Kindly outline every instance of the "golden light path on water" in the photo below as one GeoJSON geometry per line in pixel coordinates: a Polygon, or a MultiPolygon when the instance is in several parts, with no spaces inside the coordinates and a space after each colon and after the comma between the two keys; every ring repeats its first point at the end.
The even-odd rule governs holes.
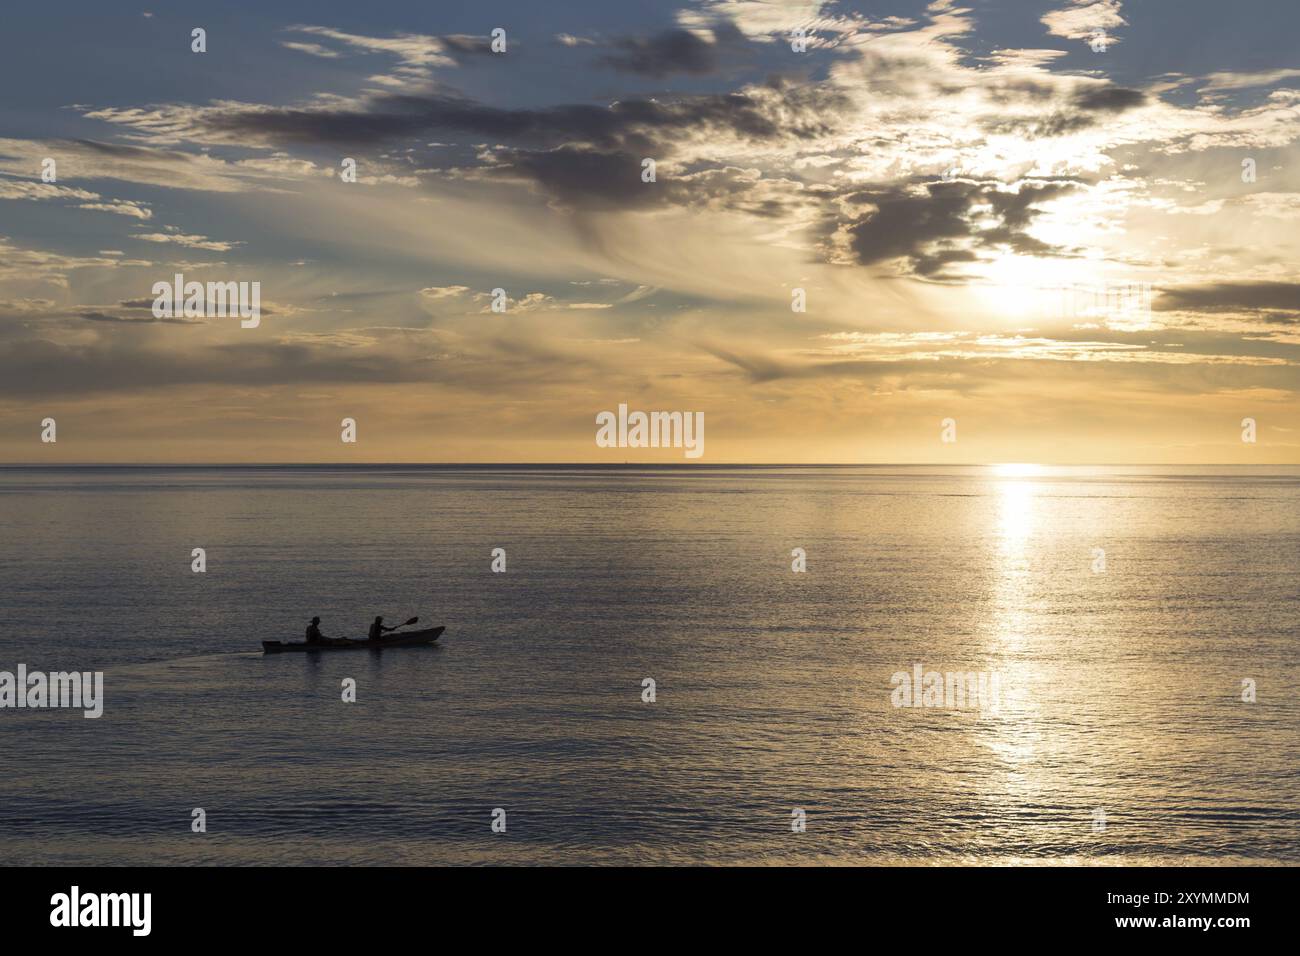
{"type": "MultiPolygon", "coordinates": [[[[1044,769],[1042,723],[1037,697],[1044,675],[1034,662],[1047,649],[1033,646],[1042,638],[1032,629],[1036,611],[1030,604],[1034,571],[1034,536],[1038,525],[1039,496],[1045,488],[1046,469],[1035,464],[1015,463],[991,466],[995,538],[990,606],[991,612],[984,657],[1000,678],[997,707],[982,712],[975,732],[994,757],[998,770],[989,781],[987,799],[994,805],[1005,805],[1009,799],[1019,806],[1039,802],[1052,788],[1044,769]]],[[[1008,842],[1015,842],[1015,835],[1008,834],[1008,842]]]]}

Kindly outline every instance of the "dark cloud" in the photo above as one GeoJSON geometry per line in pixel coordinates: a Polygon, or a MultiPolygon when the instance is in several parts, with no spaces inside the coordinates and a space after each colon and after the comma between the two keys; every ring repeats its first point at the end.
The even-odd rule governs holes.
{"type": "Polygon", "coordinates": [[[143,316],[127,316],[111,314],[101,311],[84,311],[77,314],[79,318],[88,321],[134,324],[161,323],[170,324],[196,324],[193,321],[181,318],[170,317],[157,318],[150,314],[143,316]]]}
{"type": "Polygon", "coordinates": [[[1028,235],[1025,231],[1039,212],[1034,206],[1079,188],[1073,181],[1022,181],[1014,191],[1003,190],[998,183],[959,181],[926,184],[923,194],[901,187],[851,194],[845,198],[855,204],[869,203],[875,209],[843,228],[849,249],[857,262],[866,265],[903,258],[914,272],[925,277],[943,278],[946,267],[954,263],[976,261],[978,251],[1008,248],[1024,254],[1059,254],[1063,252],[1028,235]],[[978,206],[987,206],[998,223],[992,227],[976,222],[978,206]]]}
{"type": "Polygon", "coordinates": [[[973,258],[971,254],[955,247],[921,252],[922,248],[967,238],[971,229],[965,217],[970,205],[968,184],[954,183],[930,187],[928,195],[910,195],[898,190],[850,196],[853,201],[868,201],[877,208],[847,228],[849,246],[858,263],[869,264],[908,256],[914,269],[924,275],[932,275],[950,262],[973,258]]]}
{"type": "Polygon", "coordinates": [[[701,136],[728,134],[757,141],[807,137],[830,131],[838,94],[774,83],[752,92],[692,96],[670,101],[627,99],[605,106],[575,104],[533,109],[502,109],[443,94],[419,95],[392,94],[375,97],[362,109],[343,110],[278,108],[211,110],[198,115],[195,121],[218,133],[250,138],[269,144],[295,142],[353,144],[379,143],[409,136],[459,132],[488,141],[544,148],[577,143],[603,149],[646,150],[669,145],[674,136],[687,132],[701,136]]]}
{"type": "Polygon", "coordinates": [[[1194,285],[1163,289],[1152,306],[1157,310],[1220,313],[1251,311],[1266,313],[1264,317],[1269,323],[1290,325],[1300,322],[1300,283],[1277,281],[1229,282],[1194,285]]]}
{"type": "Polygon", "coordinates": [[[716,69],[717,61],[715,45],[686,30],[670,30],[648,38],[629,38],[616,42],[620,52],[603,57],[601,62],[618,70],[660,78],[676,73],[700,75],[711,73],[716,69]]]}
{"type": "Polygon", "coordinates": [[[1015,136],[1027,139],[1037,139],[1064,136],[1096,125],[1098,121],[1095,116],[1085,113],[1070,113],[1057,111],[1053,113],[1037,116],[1003,118],[987,117],[980,119],[980,127],[985,133],[1003,136],[1015,136]]]}
{"type": "Polygon", "coordinates": [[[503,380],[521,388],[533,385],[570,385],[607,372],[586,356],[573,355],[522,339],[493,339],[476,351],[450,354],[435,340],[406,334],[386,342],[383,348],[364,348],[321,341],[260,341],[214,344],[181,349],[144,344],[152,335],[131,333],[126,322],[110,319],[112,331],[97,342],[69,344],[34,338],[0,343],[0,396],[34,397],[143,392],[156,388],[207,385],[249,387],[328,383],[332,385],[388,385],[400,383],[436,383],[485,392],[498,391],[503,380]]]}
{"type": "Polygon", "coordinates": [[[494,171],[520,176],[538,185],[548,195],[570,206],[595,209],[636,208],[661,203],[665,192],[656,188],[659,184],[642,182],[641,157],[621,151],[607,152],[569,146],[547,151],[505,150],[494,154],[501,164],[494,171]]]}
{"type": "Polygon", "coordinates": [[[1047,78],[1036,78],[1030,75],[995,76],[980,84],[980,89],[989,102],[999,106],[1007,106],[1020,105],[1027,101],[1039,100],[1045,102],[1057,99],[1060,94],[1060,87],[1047,78]]]}
{"type": "Polygon", "coordinates": [[[1085,88],[1077,92],[1073,98],[1073,105],[1081,110],[1111,113],[1117,113],[1143,105],[1147,100],[1146,94],[1140,91],[1115,86],[1102,86],[1085,88]]]}
{"type": "Polygon", "coordinates": [[[472,55],[492,55],[491,38],[484,36],[458,35],[444,35],[439,38],[446,47],[454,53],[472,55]]]}
{"type": "MultiPolygon", "coordinates": [[[[151,297],[126,300],[120,300],[118,304],[121,308],[136,310],[142,309],[151,311],[156,300],[151,297]]],[[[172,303],[173,313],[182,314],[184,310],[184,300],[177,300],[172,303]]],[[[258,308],[260,316],[267,316],[276,314],[274,309],[263,305],[258,308]]],[[[140,321],[132,318],[127,321],[140,321]]]]}
{"type": "Polygon", "coordinates": [[[703,75],[715,72],[721,64],[721,53],[726,46],[739,49],[745,41],[744,35],[732,23],[712,27],[712,41],[704,39],[694,32],[681,29],[670,29],[649,37],[629,37],[615,41],[614,45],[618,52],[603,57],[600,62],[620,71],[661,78],[677,73],[703,75]]]}
{"type": "Polygon", "coordinates": [[[233,110],[203,112],[199,120],[224,133],[272,143],[289,141],[377,143],[410,134],[435,135],[453,130],[498,145],[472,167],[487,176],[519,178],[535,185],[550,198],[576,209],[633,209],[665,204],[709,203],[771,217],[781,214],[782,201],[767,195],[748,195],[754,182],[727,183],[727,175],[676,181],[661,176],[655,185],[641,182],[642,160],[648,157],[661,161],[672,156],[683,135],[698,139],[729,137],[772,144],[804,140],[831,133],[842,94],[776,79],[743,93],[694,96],[668,101],[628,99],[605,106],[579,104],[533,109],[505,110],[450,96],[385,95],[370,102],[368,109],[341,111],[311,109],[233,110]],[[742,206],[729,204],[728,193],[745,193],[742,206]]]}
{"type": "Polygon", "coordinates": [[[1014,135],[1032,139],[1060,136],[1095,126],[1104,121],[1107,114],[1117,114],[1147,103],[1147,96],[1140,91],[1114,86],[1096,86],[1077,90],[1065,104],[1056,103],[1049,111],[1038,115],[1005,117],[993,116],[981,118],[980,125],[984,131],[997,135],[1014,135]]]}
{"type": "Polygon", "coordinates": [[[706,342],[696,342],[697,347],[718,359],[743,371],[753,383],[761,383],[779,380],[798,374],[798,368],[760,354],[742,354],[734,349],[706,342]]]}
{"type": "Polygon", "coordinates": [[[142,147],[78,138],[70,141],[87,151],[108,157],[153,162],[163,162],[177,159],[188,160],[192,159],[191,155],[183,152],[159,149],[154,147],[142,147]]]}

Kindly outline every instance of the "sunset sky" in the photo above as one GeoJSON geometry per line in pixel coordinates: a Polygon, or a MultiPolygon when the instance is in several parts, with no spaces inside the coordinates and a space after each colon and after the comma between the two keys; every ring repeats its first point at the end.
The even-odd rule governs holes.
{"type": "Polygon", "coordinates": [[[1300,6],[1274,2],[1072,0],[973,2],[716,0],[564,3],[215,3],[16,5],[5,12],[0,115],[0,462],[683,461],[682,451],[597,448],[595,415],[618,407],[705,413],[706,464],[728,462],[1300,462],[1300,6]],[[151,288],[179,272],[196,281],[260,281],[263,319],[251,330],[234,318],[156,319],[151,288]],[[358,443],[340,442],[342,418],[358,421],[358,443]],[[40,442],[43,418],[57,419],[58,443],[40,442]],[[192,28],[207,30],[207,53],[191,53],[192,28]],[[506,289],[509,310],[491,312],[491,289],[506,289]],[[957,442],[940,442],[942,419],[956,419],[957,442]],[[1244,417],[1257,420],[1258,442],[1241,441],[1244,417]],[[356,159],[357,183],[340,180],[343,159],[356,159]],[[487,47],[496,27],[506,30],[506,53],[487,47]],[[807,52],[791,50],[790,32],[808,32],[807,52]],[[806,312],[791,311],[794,288],[806,290],[806,312]],[[656,160],[656,182],[642,182],[643,159],[656,160]],[[43,159],[55,159],[57,181],[41,180],[43,159]]]}

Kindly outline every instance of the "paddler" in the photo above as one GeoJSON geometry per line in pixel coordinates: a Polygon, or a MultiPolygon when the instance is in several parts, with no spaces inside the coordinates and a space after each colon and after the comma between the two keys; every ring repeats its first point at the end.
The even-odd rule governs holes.
{"type": "Polygon", "coordinates": [[[315,616],[306,630],[306,642],[310,644],[322,644],[327,641],[319,628],[320,618],[315,616]]]}
{"type": "Polygon", "coordinates": [[[383,616],[376,616],[369,630],[369,638],[372,642],[380,640],[385,632],[390,632],[396,630],[396,627],[387,627],[383,625],[383,616]]]}

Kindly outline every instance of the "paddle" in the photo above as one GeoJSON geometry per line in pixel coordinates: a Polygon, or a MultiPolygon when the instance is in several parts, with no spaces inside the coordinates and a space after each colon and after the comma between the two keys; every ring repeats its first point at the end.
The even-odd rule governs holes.
{"type": "MultiPolygon", "coordinates": [[[[418,621],[418,617],[414,617],[402,623],[391,628],[386,629],[387,633],[392,633],[398,629],[415,623],[418,621]]],[[[379,639],[371,643],[378,643],[383,641],[387,635],[381,632],[379,639]]]]}

